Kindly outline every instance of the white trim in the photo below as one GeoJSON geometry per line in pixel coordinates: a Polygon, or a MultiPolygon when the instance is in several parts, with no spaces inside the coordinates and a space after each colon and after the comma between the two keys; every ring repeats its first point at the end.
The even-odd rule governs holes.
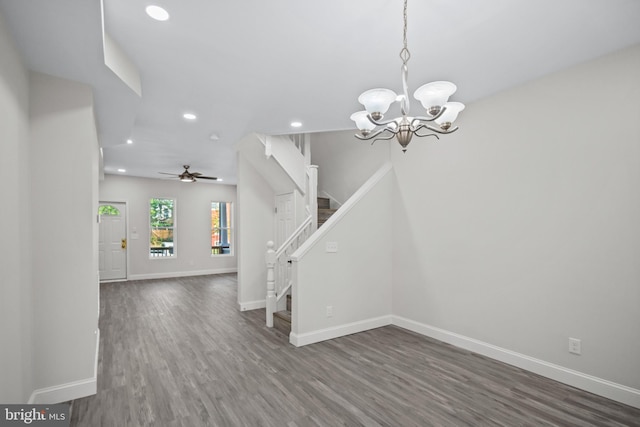
{"type": "MultiPolygon", "coordinates": [[[[110,204],[114,203],[119,204],[124,204],[125,208],[125,236],[127,240],[127,245],[125,257],[126,266],[125,270],[125,279],[120,279],[109,280],[103,281],[99,280],[100,283],[106,283],[110,281],[124,281],[128,280],[130,267],[130,251],[128,245],[130,240],[129,231],[129,207],[128,200],[119,200],[112,199],[108,200],[98,200],[98,210],[101,205],[106,204],[110,204]]],[[[98,278],[100,277],[98,269],[98,278]]]]}
{"type": "Polygon", "coordinates": [[[398,316],[391,316],[393,325],[421,334],[488,357],[526,370],[565,384],[635,407],[640,409],[640,390],[616,383],[554,364],[455,333],[398,316]]]}
{"type": "Polygon", "coordinates": [[[239,302],[239,304],[238,302],[240,311],[246,311],[266,308],[266,300],[255,300],[257,301],[239,302]]]}
{"type": "Polygon", "coordinates": [[[159,257],[152,257],[149,251],[149,260],[160,259],[177,259],[178,251],[178,243],[177,238],[179,233],[177,230],[177,213],[178,197],[165,197],[159,196],[148,198],[147,205],[147,215],[148,219],[147,236],[147,247],[150,251],[150,245],[152,230],[150,210],[151,208],[151,200],[155,199],[158,200],[172,200],[173,202],[172,214],[173,220],[173,225],[174,226],[170,227],[173,233],[173,237],[172,244],[173,251],[171,255],[167,256],[159,257]]]}
{"type": "Polygon", "coordinates": [[[103,283],[114,283],[121,282],[125,282],[129,279],[124,278],[126,279],[121,279],[105,280],[101,280],[98,282],[103,283]]]}
{"type": "Polygon", "coordinates": [[[95,333],[96,337],[96,346],[94,366],[94,377],[63,384],[39,389],[33,391],[27,403],[30,404],[51,404],[64,402],[97,394],[97,379],[99,352],[100,331],[98,328],[95,333]]]}
{"type": "Polygon", "coordinates": [[[392,162],[386,162],[383,166],[378,169],[321,227],[308,238],[290,257],[292,261],[297,262],[331,229],[370,191],[393,169],[392,162]]]}
{"type": "Polygon", "coordinates": [[[96,378],[97,380],[98,372],[99,353],[100,337],[100,330],[101,329],[97,328],[95,333],[96,335],[96,347],[94,365],[94,378],[96,378]]]}
{"type": "MultiPolygon", "coordinates": [[[[229,224],[230,222],[232,226],[226,227],[229,231],[230,234],[233,233],[234,237],[236,233],[235,228],[236,215],[235,217],[235,204],[238,202],[228,201],[211,201],[211,203],[226,203],[230,204],[231,208],[231,218],[227,220],[229,224]]],[[[218,258],[231,257],[235,256],[235,243],[230,242],[230,253],[226,254],[222,253],[218,254],[210,254],[210,258],[218,258]]],[[[221,229],[223,227],[218,227],[221,229]]]]}
{"type": "Polygon", "coordinates": [[[387,315],[378,317],[355,322],[301,334],[290,333],[290,343],[298,347],[336,338],[385,326],[392,324],[392,316],[387,315]]]}
{"type": "Polygon", "coordinates": [[[97,381],[95,377],[60,385],[34,390],[28,402],[30,404],[51,404],[64,402],[96,394],[97,390],[97,381]]]}
{"type": "Polygon", "coordinates": [[[231,268],[225,268],[205,270],[198,270],[178,272],[149,273],[147,273],[130,275],[129,280],[142,280],[153,279],[172,278],[183,277],[218,274],[233,273],[237,272],[236,266],[231,268]]]}

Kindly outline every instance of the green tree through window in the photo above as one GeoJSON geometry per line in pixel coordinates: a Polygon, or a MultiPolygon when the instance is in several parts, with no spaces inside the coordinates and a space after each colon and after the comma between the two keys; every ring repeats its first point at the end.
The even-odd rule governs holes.
{"type": "Polygon", "coordinates": [[[100,206],[99,207],[99,212],[98,210],[99,215],[108,216],[118,216],[120,215],[120,211],[118,209],[111,205],[102,205],[100,206]]]}
{"type": "Polygon", "coordinates": [[[232,250],[232,211],[230,202],[211,202],[211,255],[230,254],[232,250]]]}
{"type": "Polygon", "coordinates": [[[175,200],[169,199],[152,198],[150,201],[149,213],[150,211],[150,257],[166,257],[175,255],[175,200]]]}

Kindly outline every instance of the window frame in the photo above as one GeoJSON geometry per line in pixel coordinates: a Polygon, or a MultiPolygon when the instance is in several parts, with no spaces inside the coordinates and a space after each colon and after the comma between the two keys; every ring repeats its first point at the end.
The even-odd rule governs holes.
{"type": "Polygon", "coordinates": [[[210,204],[210,213],[209,218],[211,225],[209,239],[211,244],[210,255],[212,257],[216,257],[233,256],[235,251],[234,237],[234,202],[230,201],[226,201],[212,200],[210,204]],[[214,230],[218,230],[218,234],[220,235],[222,230],[227,230],[229,253],[224,253],[224,246],[221,246],[223,252],[219,253],[214,253],[214,247],[213,242],[214,230]],[[218,212],[221,212],[220,204],[225,204],[227,207],[227,214],[226,216],[227,226],[223,228],[221,223],[219,227],[214,227],[212,223],[213,221],[212,214],[214,210],[213,204],[218,203],[218,212]]]}
{"type": "Polygon", "coordinates": [[[149,233],[147,243],[148,253],[149,259],[153,260],[164,259],[176,259],[178,254],[177,247],[177,206],[178,202],[176,197],[151,197],[148,201],[148,229],[149,233]],[[171,227],[152,227],[151,208],[153,200],[171,200],[173,203],[171,215],[172,219],[173,219],[171,227]],[[172,239],[170,248],[169,255],[158,254],[154,255],[152,251],[151,240],[154,229],[167,229],[170,228],[172,232],[172,239]]]}

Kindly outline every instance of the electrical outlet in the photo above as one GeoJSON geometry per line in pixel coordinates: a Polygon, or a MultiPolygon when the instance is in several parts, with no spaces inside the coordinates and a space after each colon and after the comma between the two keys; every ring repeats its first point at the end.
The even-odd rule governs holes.
{"type": "Polygon", "coordinates": [[[333,315],[333,306],[327,306],[326,309],[326,317],[332,317],[333,315]]]}
{"type": "Polygon", "coordinates": [[[573,354],[580,355],[581,355],[581,340],[579,339],[573,338],[569,338],[569,352],[573,354]]]}

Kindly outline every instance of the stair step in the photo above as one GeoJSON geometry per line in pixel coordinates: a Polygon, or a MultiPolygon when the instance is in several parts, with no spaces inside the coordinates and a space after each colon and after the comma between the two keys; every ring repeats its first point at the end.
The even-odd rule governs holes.
{"type": "Polygon", "coordinates": [[[319,209],[329,209],[330,207],[330,199],[328,198],[321,197],[317,197],[317,204],[319,209]]]}
{"type": "Polygon", "coordinates": [[[273,315],[274,324],[274,328],[287,335],[291,332],[291,312],[287,310],[288,311],[283,311],[275,312],[273,315]]]}
{"type": "Polygon", "coordinates": [[[338,210],[336,209],[327,209],[321,208],[323,209],[318,209],[318,219],[319,223],[320,221],[324,222],[325,221],[338,210]]]}
{"type": "Polygon", "coordinates": [[[274,313],[274,317],[285,321],[291,323],[291,311],[287,310],[282,310],[284,311],[279,311],[274,313]]]}

